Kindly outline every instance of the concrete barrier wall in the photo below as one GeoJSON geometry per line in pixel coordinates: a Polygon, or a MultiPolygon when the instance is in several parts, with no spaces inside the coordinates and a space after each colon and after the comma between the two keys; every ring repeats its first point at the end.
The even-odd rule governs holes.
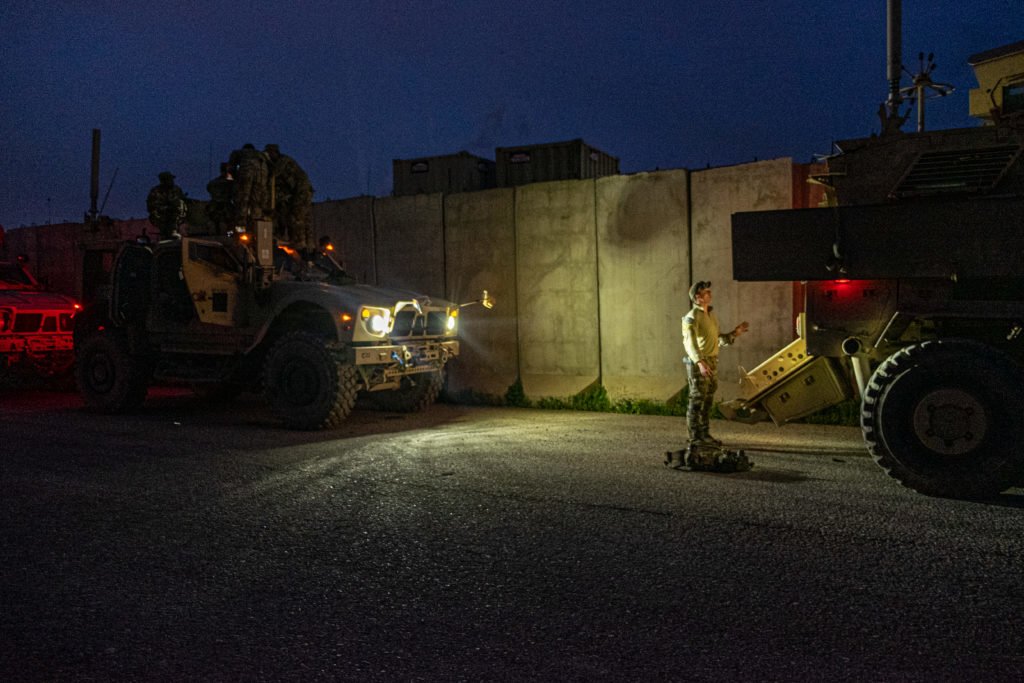
{"type": "Polygon", "coordinates": [[[375,199],[374,205],[376,258],[378,284],[434,295],[441,295],[445,290],[445,258],[443,242],[443,194],[435,194],[375,199]]]}
{"type": "Polygon", "coordinates": [[[77,244],[81,229],[81,224],[54,224],[6,231],[7,258],[13,259],[23,256],[28,259],[28,268],[36,278],[48,288],[63,293],[73,295],[76,291],[75,269],[77,244]]]}
{"type": "Polygon", "coordinates": [[[719,365],[719,399],[734,398],[738,394],[739,365],[750,370],[795,338],[792,322],[792,284],[776,282],[735,282],[732,277],[731,216],[733,212],[793,208],[793,162],[786,158],[694,172],[691,179],[692,215],[693,280],[711,280],[713,284],[713,304],[723,330],[727,330],[744,320],[750,323],[750,331],[733,346],[722,350],[719,365]]]}
{"type": "MultiPolygon", "coordinates": [[[[80,244],[83,238],[83,225],[79,223],[65,223],[13,229],[6,232],[6,254],[0,252],[0,259],[7,258],[13,259],[23,255],[27,257],[29,270],[49,290],[79,298],[82,279],[82,253],[80,244]]],[[[155,238],[156,232],[147,219],[131,219],[122,221],[113,221],[108,233],[113,239],[134,240],[146,233],[155,238]]]]}
{"type": "Polygon", "coordinates": [[[547,396],[566,397],[576,394],[597,380],[600,372],[594,180],[530,184],[516,188],[515,209],[520,374],[526,395],[531,398],[547,396]]]}
{"type": "Polygon", "coordinates": [[[478,300],[485,288],[496,300],[495,308],[488,310],[478,305],[465,306],[460,312],[461,356],[448,367],[448,392],[457,397],[466,392],[502,397],[518,377],[516,276],[515,193],[509,188],[449,195],[445,197],[445,248],[447,268],[447,299],[460,303],[478,300]]]}
{"type": "Polygon", "coordinates": [[[331,238],[336,250],[336,259],[343,264],[347,272],[365,283],[376,284],[377,279],[374,243],[374,198],[370,196],[362,196],[349,199],[323,202],[314,204],[313,211],[314,236],[317,240],[325,235],[331,238]]]}
{"type": "MultiPolygon", "coordinates": [[[[731,216],[736,211],[792,208],[795,182],[802,173],[788,158],[692,172],[687,190],[687,171],[678,170],[549,183],[449,195],[435,194],[388,198],[359,197],[314,205],[314,234],[331,236],[348,271],[363,281],[404,288],[459,301],[475,300],[486,287],[499,303],[491,312],[475,306],[462,310],[463,356],[452,369],[449,387],[454,393],[469,391],[500,396],[520,376],[528,397],[569,397],[600,379],[611,397],[665,400],[685,386],[679,320],[688,308],[687,289],[694,279],[713,280],[716,311],[725,329],[747,319],[752,331],[722,353],[720,398],[735,396],[740,365],[751,369],[794,338],[791,283],[739,283],[732,281],[731,216]]],[[[9,253],[28,253],[35,270],[56,290],[75,294],[79,226],[71,224],[9,230],[9,253]]],[[[139,232],[137,221],[124,222],[127,239],[139,232]]]]}
{"type": "Polygon", "coordinates": [[[602,382],[610,398],[643,398],[667,400],[686,385],[686,376],[681,362],[682,350],[680,320],[685,304],[689,281],[687,173],[684,169],[626,176],[612,176],[596,180],[600,308],[600,330],[602,382]]]}

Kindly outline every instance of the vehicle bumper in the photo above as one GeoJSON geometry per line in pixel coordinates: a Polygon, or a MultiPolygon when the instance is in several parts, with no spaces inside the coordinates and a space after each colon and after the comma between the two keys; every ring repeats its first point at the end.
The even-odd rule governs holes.
{"type": "Polygon", "coordinates": [[[388,366],[389,374],[405,375],[436,370],[442,367],[451,358],[459,355],[459,344],[458,340],[435,341],[431,340],[389,345],[361,346],[352,348],[352,362],[357,366],[388,366]]]}
{"type": "Polygon", "coordinates": [[[6,336],[0,337],[0,354],[20,354],[25,353],[33,355],[73,350],[73,338],[71,334],[52,336],[6,336]]]}

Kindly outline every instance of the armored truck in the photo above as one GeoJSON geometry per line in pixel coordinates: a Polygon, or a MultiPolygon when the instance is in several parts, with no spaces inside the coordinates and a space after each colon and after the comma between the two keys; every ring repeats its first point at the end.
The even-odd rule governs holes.
{"type": "Polygon", "coordinates": [[[74,326],[78,385],[87,406],[101,412],[123,412],[139,407],[153,382],[186,384],[203,393],[225,396],[245,390],[261,390],[275,415],[288,427],[298,429],[330,428],[341,424],[361,397],[378,407],[398,411],[416,411],[433,402],[441,389],[446,364],[459,353],[459,305],[419,294],[356,283],[325,250],[298,251],[274,239],[271,220],[257,220],[249,230],[238,228],[226,236],[179,237],[151,244],[127,243],[120,248],[114,261],[109,283],[74,326]]]}
{"type": "Polygon", "coordinates": [[[4,259],[2,227],[0,229],[0,376],[18,367],[27,370],[29,374],[44,378],[70,377],[74,358],[72,342],[74,319],[80,305],[70,297],[46,291],[20,259],[4,259]]]}
{"type": "Polygon", "coordinates": [[[866,446],[878,465],[902,484],[924,494],[951,497],[987,497],[1024,482],[1024,195],[1024,42],[977,54],[970,59],[980,86],[971,92],[972,114],[983,120],[980,127],[937,131],[898,132],[839,142],[824,171],[813,179],[824,185],[828,204],[823,208],[734,214],[732,221],[733,269],[736,280],[801,282],[804,298],[798,339],[741,378],[742,398],[722,406],[727,416],[742,420],[769,417],[780,425],[852,398],[860,402],[860,422],[866,446]]]}

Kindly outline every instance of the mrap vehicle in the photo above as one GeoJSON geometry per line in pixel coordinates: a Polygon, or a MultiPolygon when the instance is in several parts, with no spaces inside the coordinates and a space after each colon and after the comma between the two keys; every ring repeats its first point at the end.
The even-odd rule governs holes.
{"type": "MultiPolygon", "coordinates": [[[[226,397],[244,390],[262,390],[275,415],[287,426],[301,430],[336,427],[347,417],[360,397],[371,407],[404,412],[419,410],[433,402],[441,391],[446,364],[459,353],[458,324],[461,305],[415,293],[361,284],[350,278],[326,250],[296,250],[274,238],[272,221],[260,218],[225,235],[185,236],[152,243],[122,242],[113,258],[108,284],[89,297],[92,302],[75,321],[77,383],[87,406],[101,412],[125,412],[141,406],[150,385],[157,382],[190,385],[199,393],[226,397]]],[[[109,254],[109,240],[95,239],[94,255],[109,254]]],[[[493,300],[485,293],[479,302],[490,308],[493,300]]]]}
{"type": "Polygon", "coordinates": [[[791,281],[803,283],[804,309],[797,323],[799,338],[741,378],[741,398],[723,405],[726,416],[738,419],[770,418],[782,425],[851,398],[860,398],[862,429],[867,448],[881,468],[904,485],[927,495],[968,498],[987,497],[1024,482],[1024,174],[1024,41],[970,57],[980,87],[970,92],[971,114],[983,120],[980,127],[934,131],[900,132],[898,123],[878,136],[837,142],[838,152],[827,159],[827,171],[813,179],[824,185],[828,205],[816,209],[738,213],[731,218],[734,278],[743,281],[791,281]]]}
{"type": "Polygon", "coordinates": [[[5,242],[4,228],[0,227],[0,378],[13,369],[26,369],[30,375],[45,378],[70,377],[74,359],[72,342],[74,319],[80,308],[79,304],[70,297],[47,291],[31,273],[23,257],[8,258],[5,242]]]}

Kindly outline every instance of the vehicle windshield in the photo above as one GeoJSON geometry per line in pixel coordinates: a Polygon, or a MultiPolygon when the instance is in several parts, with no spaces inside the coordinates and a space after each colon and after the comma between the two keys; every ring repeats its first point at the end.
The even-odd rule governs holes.
{"type": "Polygon", "coordinates": [[[33,289],[37,286],[32,279],[18,264],[9,262],[0,262],[0,289],[33,289]]]}
{"type": "Polygon", "coordinates": [[[305,259],[295,250],[279,246],[275,250],[275,270],[280,274],[289,274],[295,279],[300,280],[325,282],[336,285],[348,285],[357,283],[357,279],[347,274],[343,268],[331,255],[319,250],[305,253],[305,259]]]}

